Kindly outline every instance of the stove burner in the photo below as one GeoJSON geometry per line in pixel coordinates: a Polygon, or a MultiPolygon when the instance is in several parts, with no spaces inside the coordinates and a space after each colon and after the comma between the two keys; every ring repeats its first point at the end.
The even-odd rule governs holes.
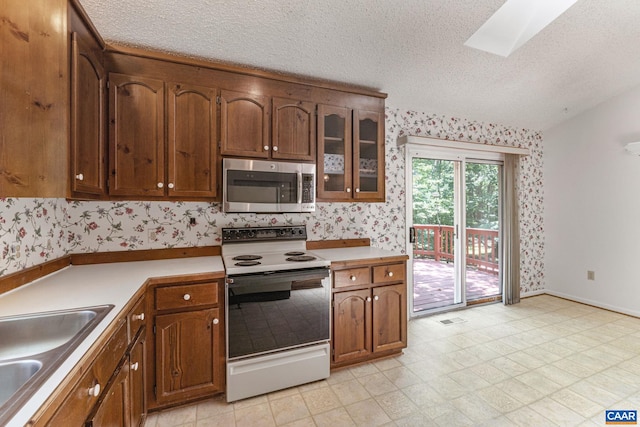
{"type": "Polygon", "coordinates": [[[250,261],[240,261],[236,263],[235,262],[235,266],[253,266],[262,264],[258,261],[252,260],[248,260],[250,261]]]}
{"type": "Polygon", "coordinates": [[[242,261],[250,261],[257,260],[262,258],[262,256],[256,255],[239,255],[232,258],[233,260],[242,261]]]}
{"type": "Polygon", "coordinates": [[[286,256],[299,256],[304,255],[304,252],[300,251],[293,251],[283,254],[286,256]]]}
{"type": "Polygon", "coordinates": [[[291,261],[300,262],[311,261],[316,259],[316,257],[308,255],[303,255],[301,256],[292,256],[288,258],[286,258],[286,261],[291,261]]]}

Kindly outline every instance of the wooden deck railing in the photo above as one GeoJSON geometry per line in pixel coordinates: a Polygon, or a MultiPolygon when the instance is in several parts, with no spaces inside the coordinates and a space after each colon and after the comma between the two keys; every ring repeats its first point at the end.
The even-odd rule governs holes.
{"type": "MultiPolygon", "coordinates": [[[[415,241],[413,245],[413,251],[414,257],[419,258],[423,257],[432,258],[436,261],[453,261],[454,255],[454,226],[428,225],[414,225],[415,231],[415,241]]],[[[499,268],[498,231],[473,228],[466,228],[467,245],[466,264],[488,272],[498,274],[499,268]]]]}

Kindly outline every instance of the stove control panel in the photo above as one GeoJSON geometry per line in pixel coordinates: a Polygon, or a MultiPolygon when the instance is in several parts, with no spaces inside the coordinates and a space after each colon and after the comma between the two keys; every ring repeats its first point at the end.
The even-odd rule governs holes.
{"type": "Polygon", "coordinates": [[[298,226],[286,226],[264,227],[223,228],[222,229],[222,244],[244,242],[254,242],[292,240],[307,240],[306,226],[300,225],[298,226]]]}

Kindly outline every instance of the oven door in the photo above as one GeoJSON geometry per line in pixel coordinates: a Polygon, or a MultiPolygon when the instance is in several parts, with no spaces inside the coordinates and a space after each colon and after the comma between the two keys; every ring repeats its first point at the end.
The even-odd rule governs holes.
{"type": "Polygon", "coordinates": [[[227,359],[232,360],[326,341],[330,340],[330,275],[328,267],[227,276],[226,292],[227,359]]]}

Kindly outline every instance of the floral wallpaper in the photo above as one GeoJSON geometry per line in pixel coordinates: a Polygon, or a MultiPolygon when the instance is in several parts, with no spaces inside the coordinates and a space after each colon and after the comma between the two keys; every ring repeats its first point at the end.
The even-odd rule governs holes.
{"type": "Polygon", "coordinates": [[[112,202],[67,201],[63,199],[30,199],[0,198],[0,277],[72,253],[96,252],[215,245],[220,244],[220,228],[234,226],[306,223],[310,240],[370,237],[373,246],[405,253],[405,177],[404,150],[397,146],[397,137],[405,134],[530,148],[532,154],[522,159],[519,191],[521,224],[521,284],[523,293],[544,288],[543,265],[544,249],[542,211],[543,192],[542,183],[542,135],[538,132],[423,113],[386,108],[386,203],[318,203],[316,212],[309,214],[224,214],[219,203],[193,202],[112,202]]]}

